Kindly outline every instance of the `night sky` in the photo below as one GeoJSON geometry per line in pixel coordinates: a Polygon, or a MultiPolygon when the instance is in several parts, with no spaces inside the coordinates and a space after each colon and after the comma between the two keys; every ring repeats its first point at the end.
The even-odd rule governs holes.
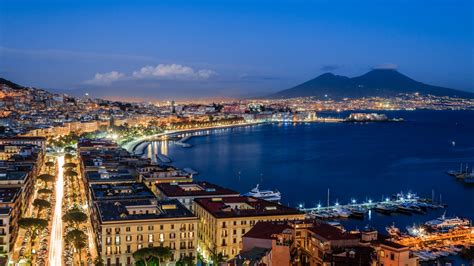
{"type": "Polygon", "coordinates": [[[465,90],[474,91],[474,9],[472,0],[379,0],[365,1],[361,0],[271,1],[222,0],[214,1],[119,1],[46,1],[0,0],[0,76],[23,85],[65,90],[73,94],[88,92],[93,96],[114,98],[157,99],[230,96],[237,97],[263,95],[293,86],[326,72],[350,76],[360,75],[376,67],[395,68],[414,79],[430,84],[465,90]]]}

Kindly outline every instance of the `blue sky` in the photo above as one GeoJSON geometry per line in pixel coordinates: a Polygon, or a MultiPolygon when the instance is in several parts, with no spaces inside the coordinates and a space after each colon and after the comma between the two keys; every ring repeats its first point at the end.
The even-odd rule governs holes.
{"type": "Polygon", "coordinates": [[[218,96],[255,96],[290,87],[328,71],[341,75],[358,76],[381,64],[396,65],[399,71],[417,80],[436,85],[474,91],[474,33],[473,0],[372,0],[258,1],[235,0],[203,1],[119,1],[70,1],[12,1],[0,0],[0,75],[21,84],[49,88],[87,91],[96,96],[167,99],[218,96]]]}

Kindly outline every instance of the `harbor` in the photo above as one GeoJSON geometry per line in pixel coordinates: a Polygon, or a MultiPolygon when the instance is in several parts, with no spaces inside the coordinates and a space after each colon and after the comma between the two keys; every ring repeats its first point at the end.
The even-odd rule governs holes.
{"type": "Polygon", "coordinates": [[[474,169],[469,167],[469,164],[465,164],[461,163],[459,171],[455,170],[451,170],[446,172],[448,175],[457,178],[455,179],[462,182],[465,184],[470,184],[474,185],[474,169]]]}
{"type": "Polygon", "coordinates": [[[425,262],[434,261],[446,257],[458,255],[463,250],[470,248],[474,243],[474,228],[471,221],[467,219],[456,217],[447,217],[444,213],[441,217],[425,222],[424,224],[407,227],[407,231],[403,232],[394,225],[386,228],[393,242],[409,247],[414,255],[418,257],[421,262],[425,262]]]}
{"type": "Polygon", "coordinates": [[[328,202],[326,207],[319,204],[314,207],[306,208],[301,204],[297,207],[302,211],[306,213],[309,218],[324,219],[331,219],[348,218],[363,219],[370,210],[385,215],[390,215],[396,213],[408,215],[417,214],[426,214],[431,209],[437,209],[446,207],[446,205],[439,203],[435,203],[433,199],[421,198],[414,193],[398,193],[379,201],[374,201],[370,199],[359,203],[354,198],[347,204],[341,204],[337,202],[333,205],[330,205],[329,190],[328,191],[328,202]]]}

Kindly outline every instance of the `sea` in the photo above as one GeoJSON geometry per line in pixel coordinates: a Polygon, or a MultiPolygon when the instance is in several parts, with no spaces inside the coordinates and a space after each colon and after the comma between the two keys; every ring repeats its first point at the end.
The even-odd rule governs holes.
{"type": "MultiPolygon", "coordinates": [[[[163,153],[171,159],[173,165],[182,168],[189,167],[199,172],[194,179],[207,181],[245,193],[257,185],[262,189],[279,190],[282,195],[282,204],[294,207],[300,206],[313,207],[319,204],[327,206],[329,190],[329,204],[346,204],[353,200],[360,202],[369,200],[380,201],[398,192],[411,192],[447,205],[444,209],[431,210],[425,215],[413,215],[393,214],[388,216],[373,212],[362,220],[345,219],[340,221],[348,230],[364,228],[370,226],[385,232],[385,227],[393,224],[403,230],[408,226],[420,224],[443,215],[464,217],[474,221],[474,188],[446,174],[450,170],[459,170],[461,165],[474,168],[474,111],[444,111],[419,110],[415,111],[383,111],[389,118],[403,118],[404,122],[344,123],[278,123],[210,130],[202,132],[187,141],[192,147],[184,148],[172,142],[154,142],[149,145],[145,154],[163,153]]],[[[337,113],[325,112],[318,116],[345,118],[349,113],[345,112],[337,113]]]]}

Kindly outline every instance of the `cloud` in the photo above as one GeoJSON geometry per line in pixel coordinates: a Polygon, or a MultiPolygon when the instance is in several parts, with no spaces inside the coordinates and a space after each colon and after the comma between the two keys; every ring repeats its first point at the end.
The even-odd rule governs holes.
{"type": "Polygon", "coordinates": [[[132,77],[138,79],[180,79],[184,80],[189,79],[207,79],[217,74],[215,71],[207,69],[194,70],[194,69],[190,67],[177,64],[160,64],[156,66],[145,66],[138,70],[133,72],[132,77]]]}
{"type": "Polygon", "coordinates": [[[396,64],[392,63],[382,63],[384,64],[380,64],[374,67],[374,69],[386,69],[395,70],[399,67],[396,64]]]}
{"type": "Polygon", "coordinates": [[[116,71],[110,71],[112,72],[102,73],[96,73],[93,79],[91,80],[86,81],[85,83],[93,85],[109,85],[113,82],[124,78],[125,76],[124,74],[116,71]]]}
{"type": "Polygon", "coordinates": [[[335,64],[327,64],[329,65],[325,65],[321,66],[320,70],[325,72],[329,72],[334,71],[340,68],[340,66],[335,64]]]}

